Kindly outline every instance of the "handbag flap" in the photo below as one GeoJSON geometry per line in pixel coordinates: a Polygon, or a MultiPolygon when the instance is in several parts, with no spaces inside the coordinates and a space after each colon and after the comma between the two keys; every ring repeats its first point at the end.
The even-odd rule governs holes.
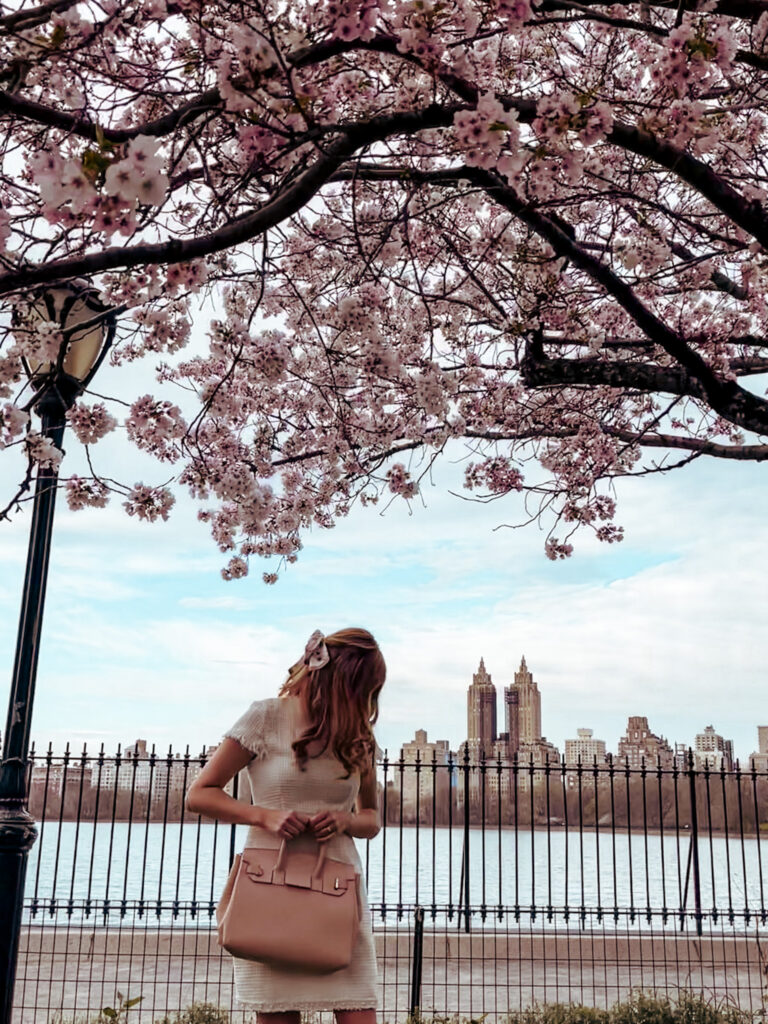
{"type": "Polygon", "coordinates": [[[245,848],[242,854],[243,868],[251,882],[265,884],[281,884],[320,891],[329,895],[340,896],[344,894],[349,886],[356,884],[357,874],[353,865],[343,862],[326,858],[323,864],[319,879],[313,886],[313,874],[316,868],[317,856],[311,853],[289,853],[286,859],[283,879],[273,878],[273,873],[278,857],[279,851],[274,849],[245,848]]]}

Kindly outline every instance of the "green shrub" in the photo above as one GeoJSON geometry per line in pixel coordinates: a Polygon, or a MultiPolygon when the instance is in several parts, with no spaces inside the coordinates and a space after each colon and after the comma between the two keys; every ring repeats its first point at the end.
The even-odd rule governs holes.
{"type": "Polygon", "coordinates": [[[509,1015],[509,1024],[610,1024],[610,1014],[607,1010],[580,1005],[570,1004],[538,1004],[509,1015]]]}
{"type": "Polygon", "coordinates": [[[229,1024],[229,1013],[212,1003],[204,1002],[194,1002],[183,1010],[178,1012],[172,1017],[165,1016],[157,1020],[154,1024],[229,1024]]]}
{"type": "Polygon", "coordinates": [[[681,991],[673,1001],[665,996],[654,996],[639,991],[633,993],[625,1000],[616,1003],[608,1010],[573,1004],[540,1004],[508,1014],[505,1024],[755,1024],[766,1019],[761,1012],[752,1013],[726,1003],[714,1001],[689,991],[681,991]]]}

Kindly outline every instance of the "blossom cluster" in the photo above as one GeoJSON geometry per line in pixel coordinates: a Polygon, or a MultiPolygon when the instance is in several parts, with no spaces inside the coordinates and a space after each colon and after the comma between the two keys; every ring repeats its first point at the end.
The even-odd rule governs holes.
{"type": "Polygon", "coordinates": [[[65,491],[67,503],[70,510],[76,511],[89,507],[101,508],[107,505],[109,498],[109,490],[103,482],[97,479],[84,479],[75,475],[66,480],[65,491]]]}
{"type": "Polygon", "coordinates": [[[407,499],[413,498],[418,491],[418,485],[411,477],[405,466],[401,463],[396,463],[388,470],[386,475],[389,489],[392,493],[407,499]]]}
{"type": "Polygon", "coordinates": [[[7,401],[0,409],[0,450],[15,442],[28,426],[30,418],[28,412],[7,401]]]}
{"type": "Polygon", "coordinates": [[[46,218],[53,224],[90,218],[92,230],[108,237],[117,232],[128,237],[136,231],[137,205],[160,206],[169,188],[169,179],[164,169],[164,159],[157,155],[159,140],[139,135],[126,143],[124,155],[110,159],[100,155],[93,158],[93,150],[84,150],[68,155],[59,147],[43,147],[30,153],[27,160],[28,175],[37,187],[46,218]]]}
{"type": "Polygon", "coordinates": [[[688,12],[684,15],[680,24],[669,32],[661,54],[649,69],[652,80],[658,85],[669,89],[678,97],[688,97],[713,83],[718,73],[729,75],[737,48],[737,42],[726,19],[709,17],[705,19],[688,12]]]}
{"type": "Polygon", "coordinates": [[[154,522],[158,519],[167,520],[176,499],[170,490],[166,487],[151,487],[138,482],[130,491],[123,505],[129,515],[150,522],[154,522]]]}
{"type": "Polygon", "coordinates": [[[178,406],[168,401],[155,399],[149,395],[145,395],[135,401],[131,406],[126,423],[127,435],[139,448],[150,452],[161,461],[175,462],[181,453],[177,441],[185,436],[187,425],[178,406]]]}
{"type": "MultiPolygon", "coordinates": [[[[465,446],[465,486],[482,498],[534,494],[542,514],[565,526],[549,529],[545,553],[556,560],[572,553],[571,531],[585,527],[608,544],[622,539],[609,484],[615,476],[655,470],[654,457],[640,461],[644,437],[714,451],[762,438],[764,397],[738,401],[744,367],[768,351],[768,231],[764,157],[768,128],[763,84],[768,14],[704,0],[694,7],[583,4],[574,17],[532,0],[304,0],[280,8],[211,0],[201,18],[198,0],[110,3],[42,13],[40,26],[0,37],[6,80],[9,145],[24,169],[3,183],[0,235],[9,314],[0,338],[0,447],[16,444],[41,466],[56,467],[62,454],[29,427],[33,397],[22,371],[59,360],[63,341],[59,325],[40,320],[21,293],[29,273],[44,285],[87,272],[105,302],[120,310],[112,369],[148,356],[160,390],[130,402],[125,437],[174,471],[170,486],[112,484],[113,472],[66,481],[70,508],[99,507],[118,489],[129,514],[151,521],[168,518],[175,486],[189,490],[227,563],[225,578],[243,578],[255,557],[291,564],[308,529],[330,527],[354,507],[418,494],[434,458],[465,446]],[[690,376],[698,358],[721,388],[704,386],[690,376]],[[681,345],[696,357],[679,363],[681,345]]],[[[117,425],[108,402],[85,398],[67,416],[73,439],[91,446],[117,425]]]]}
{"type": "Polygon", "coordinates": [[[453,122],[456,139],[462,150],[462,154],[467,165],[490,169],[497,166],[504,148],[510,155],[515,156],[519,140],[519,131],[516,112],[506,110],[500,101],[491,93],[485,93],[479,99],[475,110],[457,112],[454,116],[453,122]]]}
{"type": "Polygon", "coordinates": [[[101,402],[88,407],[82,403],[77,403],[67,412],[67,419],[79,441],[84,444],[94,444],[117,426],[117,419],[109,413],[105,404],[101,402]]]}
{"type": "Polygon", "coordinates": [[[49,437],[34,430],[28,430],[24,439],[27,456],[33,462],[37,464],[40,469],[57,470],[63,457],[63,453],[49,437]]]}

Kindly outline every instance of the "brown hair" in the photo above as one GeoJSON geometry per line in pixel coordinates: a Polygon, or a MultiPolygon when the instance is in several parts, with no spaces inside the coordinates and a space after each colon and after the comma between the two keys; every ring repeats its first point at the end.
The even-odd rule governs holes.
{"type": "Polygon", "coordinates": [[[323,637],[329,656],[328,664],[318,669],[309,669],[301,660],[289,670],[289,675],[279,693],[295,695],[304,690],[310,723],[306,730],[292,745],[302,769],[308,760],[307,748],[310,743],[319,743],[321,753],[329,749],[349,774],[366,769],[372,764],[375,746],[372,728],[378,717],[378,695],[386,678],[386,665],[375,639],[369,631],[359,628],[348,628],[323,637]]]}

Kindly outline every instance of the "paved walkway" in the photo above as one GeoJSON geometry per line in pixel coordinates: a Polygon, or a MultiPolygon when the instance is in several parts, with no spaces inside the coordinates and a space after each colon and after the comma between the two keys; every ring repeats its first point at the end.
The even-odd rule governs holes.
{"type": "MultiPolygon", "coordinates": [[[[572,1002],[606,1007],[637,989],[673,995],[683,988],[748,1009],[759,1009],[768,993],[768,977],[762,955],[768,954],[768,934],[746,936],[722,927],[699,938],[672,925],[650,932],[580,931],[577,924],[539,933],[525,927],[463,932],[425,929],[420,1006],[425,1015],[499,1016],[536,1002],[572,1002]]],[[[235,1007],[229,957],[221,953],[207,922],[156,931],[145,924],[109,930],[62,926],[25,929],[22,939],[14,1024],[45,1024],[89,1020],[102,1006],[114,1003],[118,989],[130,997],[143,995],[142,1013],[132,1012],[127,1021],[148,1024],[194,1001],[210,1001],[230,1010],[235,1024],[252,1018],[235,1007]]],[[[375,930],[381,984],[381,1021],[404,1021],[411,1001],[413,934],[411,922],[400,921],[375,930]]]]}

